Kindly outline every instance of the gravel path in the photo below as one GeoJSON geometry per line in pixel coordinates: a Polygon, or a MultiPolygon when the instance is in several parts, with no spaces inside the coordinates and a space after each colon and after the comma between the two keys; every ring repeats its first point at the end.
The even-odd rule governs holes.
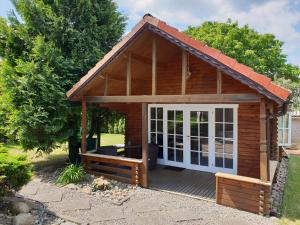
{"type": "Polygon", "coordinates": [[[142,188],[138,188],[130,198],[121,205],[114,204],[110,202],[102,200],[98,197],[67,188],[63,187],[59,187],[45,182],[35,180],[31,182],[21,190],[20,194],[28,198],[44,202],[50,212],[67,221],[71,221],[80,224],[96,224],[144,225],[148,224],[167,225],[179,224],[183,225],[198,224],[217,225],[221,224],[236,225],[242,225],[263,224],[265,225],[278,224],[278,220],[274,217],[268,218],[238,210],[218,205],[214,203],[182,196],[142,188]]]}

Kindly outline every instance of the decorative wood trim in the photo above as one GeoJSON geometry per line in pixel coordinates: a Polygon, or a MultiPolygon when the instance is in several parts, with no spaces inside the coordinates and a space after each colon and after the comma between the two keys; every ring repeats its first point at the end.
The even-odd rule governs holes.
{"type": "Polygon", "coordinates": [[[126,67],[126,80],[127,78],[126,85],[126,95],[129,96],[131,95],[131,74],[132,76],[131,71],[131,54],[129,53],[128,55],[126,67]]]}
{"type": "Polygon", "coordinates": [[[156,88],[157,72],[156,65],[157,67],[156,62],[157,60],[156,55],[157,50],[156,41],[155,37],[153,37],[152,44],[152,95],[156,95],[156,88]]]}
{"type": "Polygon", "coordinates": [[[271,183],[269,182],[263,182],[262,180],[255,178],[243,176],[230,174],[226,173],[217,172],[215,175],[216,177],[229,179],[238,181],[250,183],[257,184],[270,187],[271,185],[271,183]]]}
{"type": "Polygon", "coordinates": [[[187,69],[187,52],[184,50],[182,50],[182,81],[181,94],[184,95],[186,94],[186,85],[187,69]]]}
{"type": "Polygon", "coordinates": [[[222,92],[222,74],[220,70],[217,70],[217,94],[221,94],[222,92]]]}
{"type": "Polygon", "coordinates": [[[104,96],[107,96],[108,90],[108,76],[109,75],[105,74],[105,78],[104,89],[104,96]]]}
{"type": "Polygon", "coordinates": [[[86,142],[87,128],[87,105],[85,97],[83,97],[82,100],[82,108],[81,123],[82,131],[81,148],[81,153],[86,153],[86,146],[87,140],[86,142]]]}
{"type": "Polygon", "coordinates": [[[153,96],[151,95],[129,96],[87,96],[87,101],[97,103],[231,103],[260,102],[261,96],[256,94],[196,94],[192,95],[157,95],[153,96]]]}
{"type": "Polygon", "coordinates": [[[143,176],[143,187],[148,187],[148,105],[145,103],[143,103],[142,106],[142,158],[144,171],[143,176]]]}
{"type": "Polygon", "coordinates": [[[260,104],[260,177],[262,181],[266,182],[269,180],[268,176],[268,172],[267,151],[267,144],[266,125],[266,103],[265,99],[262,98],[260,104]]]}

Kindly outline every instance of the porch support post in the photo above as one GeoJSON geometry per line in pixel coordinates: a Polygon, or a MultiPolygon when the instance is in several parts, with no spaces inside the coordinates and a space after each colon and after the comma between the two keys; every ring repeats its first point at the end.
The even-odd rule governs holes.
{"type": "Polygon", "coordinates": [[[265,182],[269,181],[268,176],[268,167],[267,146],[266,124],[266,103],[265,99],[261,99],[260,106],[260,179],[265,182]]]}
{"type": "Polygon", "coordinates": [[[142,106],[142,155],[143,167],[142,186],[144,187],[148,187],[148,114],[147,103],[143,103],[142,106]]]}
{"type": "Polygon", "coordinates": [[[127,96],[131,95],[131,53],[129,53],[128,55],[127,62],[127,66],[126,64],[127,68],[126,73],[127,73],[127,77],[126,90],[126,94],[127,96]]]}
{"type": "Polygon", "coordinates": [[[182,83],[181,94],[184,95],[186,94],[186,86],[187,70],[187,52],[184,50],[182,50],[182,83]]]}
{"type": "Polygon", "coordinates": [[[156,80],[157,76],[156,69],[156,41],[155,37],[153,37],[152,46],[152,95],[156,95],[156,80]]]}
{"type": "Polygon", "coordinates": [[[222,92],[222,74],[220,70],[217,70],[217,94],[221,94],[222,92]]]}
{"type": "Polygon", "coordinates": [[[86,99],[84,96],[82,99],[82,108],[81,123],[82,131],[81,148],[81,153],[86,153],[86,148],[87,142],[86,138],[87,132],[87,108],[86,99]]]}

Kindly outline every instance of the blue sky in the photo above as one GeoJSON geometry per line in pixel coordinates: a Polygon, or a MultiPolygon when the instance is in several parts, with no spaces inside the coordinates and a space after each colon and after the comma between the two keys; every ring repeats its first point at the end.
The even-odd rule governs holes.
{"type": "MultiPolygon", "coordinates": [[[[145,13],[150,13],[160,19],[165,21],[181,30],[185,29],[189,25],[199,25],[204,21],[210,20],[223,22],[230,18],[235,21],[238,21],[241,25],[248,24],[260,33],[272,33],[279,39],[285,42],[283,47],[284,51],[288,56],[288,61],[299,66],[300,66],[300,0],[225,0],[174,0],[115,0],[119,6],[119,10],[128,17],[127,32],[140,20],[145,13]]],[[[13,8],[9,0],[0,0],[0,16],[6,17],[9,10],[13,8]]]]}

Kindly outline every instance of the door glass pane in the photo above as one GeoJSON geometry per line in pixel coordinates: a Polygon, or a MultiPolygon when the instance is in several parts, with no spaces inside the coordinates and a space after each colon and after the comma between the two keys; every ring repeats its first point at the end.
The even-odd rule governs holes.
{"type": "Polygon", "coordinates": [[[168,147],[174,147],[174,135],[168,135],[168,147]]]}
{"type": "Polygon", "coordinates": [[[200,122],[208,122],[208,112],[206,111],[202,111],[200,115],[200,122]]]}
{"type": "Polygon", "coordinates": [[[158,133],[157,136],[157,144],[163,146],[163,134],[162,133],[158,133]]]}
{"type": "Polygon", "coordinates": [[[200,136],[203,137],[208,137],[208,124],[206,123],[201,123],[200,126],[200,136]]]}
{"type": "Polygon", "coordinates": [[[169,134],[173,134],[174,132],[174,122],[172,121],[170,122],[169,120],[168,125],[168,132],[169,134]]]}
{"type": "Polygon", "coordinates": [[[198,165],[199,163],[199,153],[197,152],[191,152],[191,164],[195,164],[198,165]]]}
{"type": "Polygon", "coordinates": [[[215,136],[218,137],[223,137],[223,123],[216,123],[215,128],[215,136]]]}
{"type": "Polygon", "coordinates": [[[151,132],[156,132],[156,120],[151,120],[151,132]]]}
{"type": "Polygon", "coordinates": [[[223,167],[223,154],[217,154],[216,152],[215,162],[215,166],[218,167],[223,167]]]}
{"type": "Polygon", "coordinates": [[[204,152],[208,152],[209,151],[208,144],[208,138],[200,138],[200,150],[204,152]]]}
{"type": "Polygon", "coordinates": [[[168,160],[173,161],[174,161],[174,149],[170,148],[168,148],[168,160]]]}
{"type": "Polygon", "coordinates": [[[198,122],[198,118],[197,113],[196,111],[192,111],[191,113],[190,111],[190,121],[191,123],[195,123],[198,122]]]}
{"type": "Polygon", "coordinates": [[[157,123],[157,132],[163,132],[163,121],[158,120],[157,123]]]}
{"type": "Polygon", "coordinates": [[[158,158],[163,158],[163,147],[159,147],[158,154],[158,158]]]}
{"type": "Polygon", "coordinates": [[[183,121],[183,111],[176,111],[176,121],[183,121]]]}
{"type": "Polygon", "coordinates": [[[233,124],[225,124],[225,138],[233,138],[233,124]]]}
{"type": "Polygon", "coordinates": [[[225,122],[233,122],[233,109],[231,108],[226,108],[225,111],[225,122]]]}
{"type": "Polygon", "coordinates": [[[225,147],[224,152],[224,153],[229,154],[233,154],[233,141],[231,141],[225,140],[224,143],[225,146],[223,147],[225,147]]]}
{"type": "Polygon", "coordinates": [[[151,119],[155,119],[156,117],[156,109],[157,108],[153,107],[151,109],[151,119]]]}
{"type": "Polygon", "coordinates": [[[151,143],[156,143],[156,133],[151,133],[150,138],[151,136],[151,143]]]}
{"type": "Polygon", "coordinates": [[[198,138],[193,138],[193,137],[189,140],[191,140],[190,144],[191,146],[191,150],[198,151],[199,149],[198,142],[198,138]]]}
{"type": "Polygon", "coordinates": [[[176,161],[179,162],[183,162],[183,151],[178,149],[176,149],[176,161]]]}
{"type": "Polygon", "coordinates": [[[233,167],[233,156],[231,155],[226,154],[224,155],[225,157],[225,161],[224,159],[225,163],[225,168],[227,168],[232,169],[233,167]]]}
{"type": "Polygon", "coordinates": [[[175,111],[172,110],[168,111],[168,120],[174,120],[174,112],[175,111]]]}
{"type": "Polygon", "coordinates": [[[216,108],[215,111],[215,122],[223,122],[223,108],[216,108]]]}
{"type": "Polygon", "coordinates": [[[220,138],[216,139],[215,140],[215,152],[218,153],[223,153],[223,139],[218,139],[220,138]]]}
{"type": "Polygon", "coordinates": [[[204,166],[208,166],[208,152],[204,152],[200,153],[200,165],[204,166]]]}
{"type": "Polygon", "coordinates": [[[163,108],[157,108],[157,119],[161,119],[162,121],[163,117],[163,108]]]}
{"type": "Polygon", "coordinates": [[[199,130],[198,126],[200,126],[196,123],[193,123],[189,126],[191,126],[191,136],[198,136],[198,128],[199,130]]]}
{"type": "Polygon", "coordinates": [[[177,135],[176,136],[176,148],[179,148],[183,149],[183,136],[177,135]]]}
{"type": "Polygon", "coordinates": [[[176,122],[176,134],[181,134],[182,136],[183,132],[183,122],[176,122]]]}

